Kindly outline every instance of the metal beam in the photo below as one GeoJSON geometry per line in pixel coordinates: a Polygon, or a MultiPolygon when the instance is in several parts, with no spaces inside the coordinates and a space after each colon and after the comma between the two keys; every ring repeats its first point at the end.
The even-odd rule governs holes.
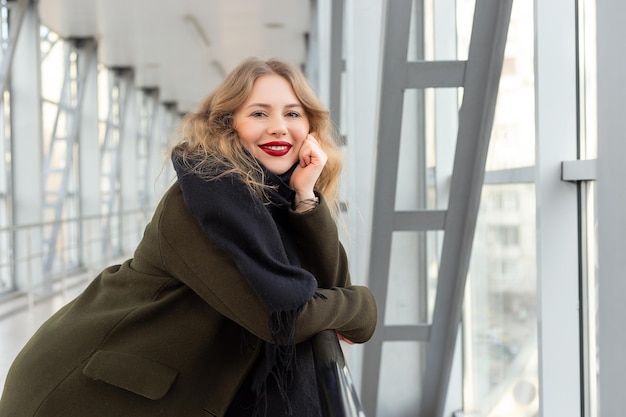
{"type": "MultiPolygon", "coordinates": [[[[376,165],[369,284],[379,303],[379,325],[373,339],[364,347],[363,381],[364,405],[368,414],[374,415],[377,409],[378,390],[383,342],[388,341],[404,341],[427,342],[424,370],[419,417],[441,417],[443,413],[462,308],[462,301],[484,176],[484,171],[504,53],[504,49],[513,0],[477,0],[468,61],[407,62],[413,1],[407,0],[390,0],[385,3],[383,57],[376,165]],[[398,168],[405,90],[412,88],[447,88],[464,87],[463,102],[459,115],[459,127],[447,210],[395,211],[398,180],[398,168]],[[436,301],[432,324],[420,324],[416,326],[388,326],[385,321],[393,233],[397,231],[422,231],[443,229],[444,237],[437,288],[436,301]]],[[[417,141],[424,141],[426,137],[418,135],[417,141]]]]}
{"type": "MultiPolygon", "coordinates": [[[[19,37],[15,39],[15,53],[12,64],[10,89],[11,97],[11,149],[12,212],[14,225],[20,225],[41,222],[43,218],[41,209],[42,205],[42,119],[40,41],[40,26],[36,4],[29,2],[23,19],[19,37]]],[[[13,258],[16,266],[14,272],[15,282],[17,289],[26,289],[39,283],[43,275],[43,267],[40,257],[27,262],[23,259],[30,259],[31,248],[42,246],[42,230],[36,230],[29,234],[15,232],[13,258]]]]}
{"type": "Polygon", "coordinates": [[[372,236],[370,247],[369,286],[375,295],[378,303],[378,327],[371,340],[364,346],[362,384],[362,392],[369,393],[362,398],[367,415],[374,416],[377,409],[382,350],[385,328],[385,316],[392,235],[394,227],[394,206],[396,198],[398,155],[400,143],[403,107],[403,93],[405,86],[406,74],[405,69],[407,57],[412,0],[389,0],[384,3],[382,29],[384,34],[382,58],[383,62],[379,107],[378,138],[375,168],[374,194],[372,236]]]}
{"type": "Polygon", "coordinates": [[[535,35],[534,61],[536,86],[535,99],[535,117],[536,139],[535,153],[536,243],[536,273],[538,380],[539,414],[543,416],[558,415],[580,417],[582,412],[581,323],[580,217],[582,209],[578,184],[563,182],[560,177],[562,161],[576,159],[580,153],[578,142],[581,124],[580,93],[577,85],[580,81],[580,45],[577,3],[560,0],[536,2],[534,9],[535,35]]]}
{"type": "Polygon", "coordinates": [[[110,68],[108,75],[109,84],[108,95],[108,107],[105,133],[100,152],[101,158],[101,180],[103,184],[107,184],[108,189],[101,192],[101,203],[105,210],[106,218],[102,225],[103,249],[104,253],[122,253],[122,223],[118,216],[122,209],[121,205],[122,151],[124,138],[123,133],[127,114],[126,110],[131,99],[133,75],[132,68],[110,68]]]}
{"type": "Polygon", "coordinates": [[[598,203],[598,253],[599,287],[598,298],[599,406],[602,416],[614,416],[623,415],[626,408],[626,397],[622,389],[626,367],[624,348],[626,344],[623,321],[626,316],[626,281],[623,277],[626,269],[626,258],[623,253],[624,239],[626,232],[626,188],[623,183],[626,176],[626,142],[623,136],[626,126],[624,114],[624,98],[626,94],[626,56],[621,52],[626,31],[623,18],[626,13],[626,3],[622,0],[597,1],[597,27],[598,161],[597,199],[598,203]]]}
{"type": "Polygon", "coordinates": [[[486,171],[484,181],[485,184],[500,184],[523,183],[535,183],[535,167],[522,167],[520,168],[513,168],[494,171],[486,171]]]}
{"type": "MultiPolygon", "coordinates": [[[[121,154],[121,167],[120,165],[121,176],[124,180],[121,183],[121,211],[139,211],[141,207],[140,202],[140,195],[139,172],[140,168],[138,162],[139,158],[137,142],[140,128],[140,116],[141,110],[137,98],[137,88],[134,82],[134,73],[131,71],[128,75],[130,81],[125,85],[128,90],[127,95],[128,99],[125,104],[124,112],[119,116],[124,119],[124,123],[120,130],[121,154]]],[[[122,252],[132,251],[140,240],[143,233],[143,228],[137,228],[135,220],[124,217],[122,220],[123,237],[122,248],[122,252]]]]}
{"type": "Polygon", "coordinates": [[[396,211],[394,221],[394,231],[420,231],[443,230],[445,226],[446,210],[418,210],[416,211],[396,211]]]}
{"type": "Polygon", "coordinates": [[[425,324],[418,324],[420,325],[392,326],[384,326],[384,337],[386,341],[417,341],[424,342],[429,341],[432,326],[425,324]]]}
{"type": "Polygon", "coordinates": [[[335,0],[331,2],[331,33],[330,56],[330,79],[329,102],[329,108],[331,119],[339,129],[341,125],[341,108],[342,76],[345,69],[345,65],[343,55],[343,31],[344,9],[344,0],[335,0]]]}
{"type": "Polygon", "coordinates": [[[462,308],[462,303],[485,171],[485,165],[495,108],[512,5],[512,0],[477,0],[474,13],[473,27],[465,75],[463,101],[459,114],[459,127],[442,252],[430,342],[427,349],[426,368],[419,417],[440,417],[443,413],[462,308]]]}
{"type": "Polygon", "coordinates": [[[153,182],[151,166],[154,158],[154,149],[158,144],[154,143],[155,130],[158,113],[158,97],[159,91],[155,88],[142,88],[139,107],[139,123],[136,142],[137,150],[138,179],[139,187],[139,200],[140,208],[145,211],[149,210],[152,206],[152,199],[153,195],[151,185],[153,182]]]}
{"type": "Polygon", "coordinates": [[[9,14],[9,36],[7,42],[7,46],[2,55],[2,61],[0,65],[0,91],[4,92],[7,87],[9,75],[10,74],[14,56],[19,35],[25,15],[29,6],[30,0],[20,0],[4,7],[10,7],[9,14]]]}
{"type": "MultiPolygon", "coordinates": [[[[100,197],[101,191],[100,172],[101,166],[100,161],[98,103],[98,76],[97,53],[89,54],[78,61],[78,73],[90,72],[86,74],[82,103],[78,117],[80,121],[78,137],[78,193],[80,214],[81,217],[101,215],[101,206],[100,197]]],[[[101,252],[99,242],[101,238],[99,227],[100,221],[85,220],[76,223],[80,234],[77,253],[78,265],[85,266],[93,265],[95,260],[100,259],[101,252]]],[[[94,52],[97,47],[97,43],[94,39],[94,52]]]]}
{"type": "Polygon", "coordinates": [[[451,88],[463,86],[466,63],[465,61],[420,61],[416,62],[408,62],[406,66],[407,71],[406,78],[407,76],[406,88],[415,88],[419,89],[430,88],[451,88]]]}
{"type": "Polygon", "coordinates": [[[61,97],[57,109],[56,119],[49,143],[49,148],[44,159],[44,174],[48,179],[58,174],[61,176],[58,188],[54,179],[44,182],[44,209],[50,209],[55,222],[45,239],[46,248],[44,270],[48,272],[53,271],[53,264],[57,254],[57,240],[60,233],[59,227],[67,197],[69,193],[68,187],[74,182],[71,176],[75,175],[73,167],[75,144],[77,144],[80,130],[80,120],[87,76],[91,71],[90,66],[95,63],[96,45],[94,39],[77,39],[68,41],[68,48],[65,52],[66,65],[61,97]],[[76,53],[76,61],[84,60],[85,66],[80,66],[82,70],[75,79],[71,69],[71,57],[72,53],[76,53]],[[58,159],[58,152],[64,152],[64,159],[58,159]],[[52,190],[45,187],[50,184],[54,184],[52,190]],[[58,168],[52,168],[55,163],[62,165],[58,168]],[[62,127],[61,118],[65,121],[62,127]]]}

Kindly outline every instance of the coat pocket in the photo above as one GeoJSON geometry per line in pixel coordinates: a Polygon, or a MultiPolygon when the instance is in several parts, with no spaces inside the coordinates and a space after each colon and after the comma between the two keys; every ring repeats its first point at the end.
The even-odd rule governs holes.
{"type": "Polygon", "coordinates": [[[178,371],[170,367],[137,355],[119,352],[100,350],[93,355],[83,370],[83,374],[87,377],[107,383],[153,400],[161,399],[168,391],[178,375],[178,371]]]}

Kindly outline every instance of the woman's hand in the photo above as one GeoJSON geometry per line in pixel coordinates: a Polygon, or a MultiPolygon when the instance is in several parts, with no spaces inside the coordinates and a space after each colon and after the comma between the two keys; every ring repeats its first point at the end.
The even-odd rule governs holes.
{"type": "Polygon", "coordinates": [[[299,164],[294,171],[291,177],[290,184],[292,188],[296,191],[296,202],[316,197],[315,196],[313,190],[316,182],[320,175],[327,161],[327,156],[314,136],[314,134],[308,134],[299,151],[299,164]]]}
{"type": "Polygon", "coordinates": [[[355,343],[351,341],[342,335],[338,332],[336,332],[337,337],[340,342],[342,341],[346,343],[351,345],[355,343]]]}

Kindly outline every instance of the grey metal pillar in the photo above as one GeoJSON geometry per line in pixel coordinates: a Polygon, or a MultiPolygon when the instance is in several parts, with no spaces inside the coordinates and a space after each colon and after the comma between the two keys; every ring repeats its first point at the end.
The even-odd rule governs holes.
{"type": "MultiPolygon", "coordinates": [[[[428,171],[429,180],[432,177],[432,184],[435,190],[436,200],[435,207],[439,209],[447,209],[450,192],[450,180],[453,169],[455,144],[458,134],[458,111],[460,99],[457,89],[435,89],[434,94],[436,120],[434,122],[434,129],[436,133],[435,144],[437,151],[435,157],[435,168],[428,171]],[[439,150],[451,150],[448,152],[443,152],[439,150]]],[[[456,36],[449,35],[457,32],[458,19],[449,17],[456,16],[457,0],[438,0],[433,3],[434,11],[434,60],[441,60],[457,59],[459,45],[456,36]]],[[[463,380],[461,358],[462,342],[461,338],[457,338],[457,350],[456,365],[453,359],[453,368],[448,387],[446,405],[448,411],[461,408],[463,404],[463,380]]],[[[437,235],[429,248],[430,252],[441,253],[441,235],[437,235]]]]}
{"type": "Polygon", "coordinates": [[[341,127],[341,120],[342,78],[345,68],[345,63],[343,55],[343,42],[344,0],[334,0],[331,4],[331,37],[330,52],[329,109],[331,118],[339,130],[341,127]]]}
{"type": "MultiPolygon", "coordinates": [[[[98,78],[96,44],[95,40],[89,39],[84,41],[90,43],[89,48],[93,48],[93,53],[88,53],[78,63],[78,73],[85,73],[83,98],[82,105],[79,110],[78,143],[78,168],[80,217],[96,216],[100,214],[100,160],[98,106],[98,78]]],[[[79,265],[88,267],[97,256],[100,246],[94,243],[101,239],[100,230],[96,225],[99,220],[84,220],[79,223],[80,230],[79,251],[79,265]]]]}
{"type": "Polygon", "coordinates": [[[308,81],[314,90],[320,93],[320,73],[319,69],[320,65],[320,41],[319,20],[319,8],[317,0],[309,0],[309,7],[310,18],[309,23],[309,31],[305,34],[306,44],[306,51],[307,55],[304,73],[308,81]]]}
{"type": "MultiPolygon", "coordinates": [[[[138,94],[137,89],[133,82],[127,85],[128,90],[126,94],[128,94],[127,107],[124,108],[123,113],[120,117],[124,119],[124,123],[120,130],[121,152],[121,168],[120,166],[121,176],[124,180],[121,184],[121,211],[128,212],[139,210],[140,204],[138,164],[138,150],[137,141],[139,125],[139,113],[138,94]]],[[[143,230],[136,227],[139,222],[143,223],[144,219],[138,219],[134,217],[124,216],[121,218],[123,231],[122,242],[122,252],[128,252],[133,250],[141,237],[143,230]]]]}
{"type": "Polygon", "coordinates": [[[127,108],[131,99],[133,74],[131,68],[112,68],[107,70],[108,82],[108,107],[100,153],[102,164],[100,173],[102,184],[101,195],[102,213],[105,217],[102,225],[103,247],[104,253],[108,255],[120,253],[122,248],[122,224],[119,214],[121,210],[122,166],[122,160],[123,135],[127,113],[127,108]]]}
{"type": "MultiPolygon", "coordinates": [[[[42,116],[40,47],[40,25],[35,1],[17,3],[19,7],[27,5],[19,34],[16,40],[15,51],[11,68],[11,90],[12,141],[11,160],[13,201],[12,206],[14,224],[19,225],[41,222],[42,218],[42,116]]],[[[43,270],[40,259],[29,260],[27,255],[35,248],[40,247],[42,238],[40,230],[35,230],[30,233],[16,233],[14,240],[14,254],[16,282],[18,289],[26,289],[30,284],[34,285],[41,279],[43,270]]]]}
{"type": "Polygon", "coordinates": [[[29,0],[19,0],[3,7],[8,8],[8,16],[7,21],[9,33],[6,40],[7,44],[6,48],[2,52],[2,61],[0,65],[0,91],[5,91],[9,83],[9,78],[16,49],[17,41],[24,18],[29,9],[31,1],[29,0]]]}
{"type": "MultiPolygon", "coordinates": [[[[385,341],[417,341],[428,342],[419,417],[440,417],[443,413],[461,312],[462,301],[484,173],[484,165],[487,152],[511,9],[512,0],[477,0],[468,61],[407,61],[408,39],[412,1],[408,0],[388,0],[385,5],[382,83],[379,118],[369,282],[379,304],[379,324],[373,339],[365,345],[363,365],[363,392],[377,392],[381,365],[382,346],[385,341]],[[404,90],[409,89],[438,88],[452,88],[463,87],[463,104],[459,112],[459,125],[449,201],[447,210],[427,210],[399,211],[395,208],[404,90]],[[415,231],[444,230],[444,237],[438,278],[436,300],[432,322],[413,325],[388,325],[385,320],[391,254],[392,236],[395,231],[415,231]]],[[[367,414],[374,417],[377,407],[377,395],[367,395],[362,398],[367,414]]]]}
{"type": "Polygon", "coordinates": [[[578,153],[577,139],[580,113],[578,107],[577,86],[578,68],[576,3],[562,0],[536,2],[535,9],[535,69],[536,73],[535,116],[536,140],[535,153],[536,229],[537,259],[538,345],[539,414],[543,416],[559,415],[577,417],[581,415],[580,325],[579,240],[579,213],[574,209],[578,204],[578,185],[560,180],[561,161],[576,160],[578,153]],[[557,30],[553,25],[556,20],[561,21],[557,30]]]}
{"type": "Polygon", "coordinates": [[[154,180],[152,175],[151,164],[154,156],[153,152],[154,142],[154,135],[157,113],[157,108],[158,90],[154,88],[142,88],[140,96],[140,102],[138,110],[139,122],[136,145],[137,147],[137,155],[139,194],[139,200],[140,208],[145,211],[151,208],[151,202],[152,190],[151,186],[154,180]]]}
{"type": "Polygon", "coordinates": [[[70,251],[74,252],[78,245],[78,232],[74,223],[61,226],[60,221],[65,217],[76,217],[80,211],[77,193],[78,184],[77,162],[74,157],[79,144],[80,127],[83,103],[88,75],[91,71],[90,66],[95,64],[96,43],[91,39],[68,39],[65,46],[65,72],[59,101],[56,105],[57,111],[51,135],[47,140],[47,148],[44,152],[44,193],[43,208],[45,218],[55,223],[45,228],[44,257],[44,270],[48,273],[69,267],[77,266],[78,261],[70,251]],[[58,253],[58,241],[62,226],[65,241],[59,247],[69,249],[62,254],[58,253]]]}
{"type": "MultiPolygon", "coordinates": [[[[0,51],[1,60],[0,70],[0,117],[0,226],[7,227],[13,223],[11,204],[12,185],[11,180],[12,176],[11,161],[7,156],[11,154],[12,131],[12,123],[6,111],[8,107],[6,102],[11,100],[9,84],[9,78],[16,49],[18,36],[29,4],[28,0],[22,0],[9,4],[0,6],[3,13],[2,20],[3,26],[8,27],[8,31],[2,33],[2,41],[7,46],[0,51]]],[[[14,236],[9,233],[2,233],[0,237],[0,292],[9,291],[15,289],[14,261],[15,251],[10,249],[14,246],[14,236]]]]}
{"type": "Polygon", "coordinates": [[[626,3],[621,0],[597,1],[597,59],[598,173],[597,189],[599,289],[598,302],[599,401],[600,417],[623,415],[626,408],[626,397],[623,389],[626,370],[624,319],[626,315],[626,281],[623,276],[626,269],[626,258],[623,252],[626,233],[626,188],[623,183],[626,176],[626,141],[624,134],[626,127],[624,100],[626,96],[626,57],[623,52],[623,41],[626,31],[623,19],[626,14],[626,3]]]}
{"type": "MultiPolygon", "coordinates": [[[[162,194],[163,190],[159,185],[165,162],[166,141],[164,136],[165,130],[166,109],[158,99],[158,95],[154,95],[154,109],[152,133],[149,139],[151,142],[149,158],[149,165],[147,171],[149,204],[148,208],[155,208],[162,194]]],[[[168,165],[171,165],[167,158],[168,165]]]]}
{"type": "Polygon", "coordinates": [[[156,173],[157,177],[155,181],[156,197],[159,198],[161,194],[165,192],[172,183],[175,177],[175,173],[170,158],[169,151],[174,139],[173,134],[180,119],[177,109],[177,104],[174,102],[162,102],[161,120],[161,125],[159,128],[159,163],[156,167],[158,171],[156,173]]]}

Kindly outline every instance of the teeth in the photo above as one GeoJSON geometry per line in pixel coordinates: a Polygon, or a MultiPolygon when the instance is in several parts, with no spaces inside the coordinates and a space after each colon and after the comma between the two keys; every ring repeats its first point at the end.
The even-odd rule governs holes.
{"type": "Polygon", "coordinates": [[[284,145],[280,145],[282,146],[264,146],[264,148],[271,150],[277,151],[286,150],[288,149],[288,146],[284,145]]]}

